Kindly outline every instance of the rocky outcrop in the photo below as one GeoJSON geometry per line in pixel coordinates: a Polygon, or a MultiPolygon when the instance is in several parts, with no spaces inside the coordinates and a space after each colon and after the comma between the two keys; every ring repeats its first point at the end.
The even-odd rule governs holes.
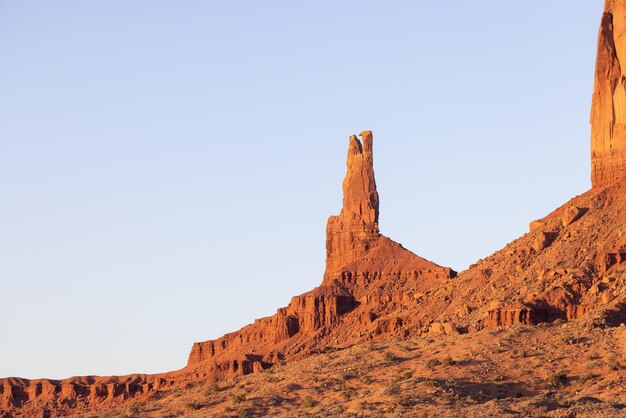
{"type": "Polygon", "coordinates": [[[343,206],[339,215],[330,217],[327,224],[326,249],[326,269],[322,285],[312,291],[293,298],[287,307],[279,309],[274,316],[261,319],[239,331],[214,340],[194,344],[188,360],[188,367],[202,366],[207,375],[218,377],[245,373],[270,366],[277,361],[299,356],[301,352],[320,350],[330,341],[338,344],[355,338],[342,331],[351,328],[363,328],[361,335],[381,335],[401,332],[408,323],[400,318],[382,318],[384,310],[381,306],[393,307],[415,303],[419,296],[456,276],[452,269],[439,266],[414,254],[380,233],[378,225],[379,211],[379,198],[376,186],[373,163],[373,138],[371,130],[360,133],[362,141],[354,134],[349,138],[346,175],[343,182],[343,206]],[[258,364],[241,368],[241,361],[234,364],[231,358],[240,357],[253,353],[258,364]],[[363,332],[371,326],[371,334],[363,332]]]}
{"type": "Polygon", "coordinates": [[[592,170],[592,182],[594,188],[604,186],[615,180],[626,176],[626,68],[622,68],[626,60],[626,0],[607,0],[600,27],[595,75],[595,83],[591,114],[592,133],[591,144],[592,170]]]}
{"type": "Polygon", "coordinates": [[[505,327],[517,324],[531,325],[534,321],[531,318],[531,310],[528,308],[496,308],[488,311],[488,318],[487,327],[492,328],[505,327]]]}

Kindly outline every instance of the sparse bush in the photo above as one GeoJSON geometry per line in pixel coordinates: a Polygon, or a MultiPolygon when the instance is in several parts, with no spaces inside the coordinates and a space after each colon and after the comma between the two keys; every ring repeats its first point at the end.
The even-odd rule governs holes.
{"type": "Polygon", "coordinates": [[[302,389],[302,388],[303,387],[298,384],[292,383],[290,383],[285,386],[285,391],[287,392],[291,392],[302,389]]]}
{"type": "Polygon", "coordinates": [[[408,396],[401,396],[397,401],[398,405],[405,407],[409,407],[413,405],[414,403],[414,401],[412,397],[408,396]]]}
{"type": "Polygon", "coordinates": [[[205,395],[208,396],[212,395],[220,391],[220,389],[219,385],[215,382],[214,382],[210,384],[205,391],[205,395]]]}
{"type": "Polygon", "coordinates": [[[434,389],[438,388],[440,386],[438,382],[434,380],[426,380],[425,382],[424,380],[424,385],[427,387],[434,389]]]}
{"type": "Polygon", "coordinates": [[[387,395],[398,395],[400,392],[400,388],[397,384],[393,383],[386,388],[385,387],[384,394],[387,395]]]}
{"type": "Polygon", "coordinates": [[[362,382],[367,385],[373,383],[373,379],[369,376],[365,376],[362,378],[362,382]]]}
{"type": "Polygon", "coordinates": [[[354,390],[350,389],[346,389],[348,390],[344,390],[342,393],[343,398],[347,401],[351,400],[354,396],[356,394],[354,390]]]}
{"type": "Polygon", "coordinates": [[[318,403],[318,402],[311,397],[310,396],[306,396],[303,400],[302,402],[302,406],[309,408],[315,407],[318,403]]]}
{"type": "Polygon", "coordinates": [[[446,390],[447,389],[458,389],[460,386],[459,382],[455,380],[447,380],[445,383],[446,390]]]}
{"type": "Polygon", "coordinates": [[[616,362],[611,366],[611,370],[616,371],[618,371],[622,369],[622,365],[618,362],[616,362]]]}
{"type": "Polygon", "coordinates": [[[427,362],[426,367],[431,368],[433,368],[437,366],[441,365],[441,364],[440,360],[436,359],[432,359],[427,362]]]}
{"type": "Polygon", "coordinates": [[[394,379],[396,381],[401,381],[410,379],[413,375],[413,372],[409,370],[403,370],[405,371],[401,371],[394,379]]]}
{"type": "Polygon", "coordinates": [[[550,386],[554,388],[560,387],[564,386],[567,381],[568,376],[566,372],[562,371],[551,375],[546,379],[546,383],[550,386]]]}
{"type": "Polygon", "coordinates": [[[445,366],[453,366],[457,364],[457,362],[449,356],[447,356],[442,360],[442,364],[445,366]]]}
{"type": "Polygon", "coordinates": [[[386,352],[385,355],[385,360],[389,361],[390,362],[396,361],[396,359],[397,359],[395,354],[391,352],[386,352]]]}
{"type": "Polygon", "coordinates": [[[134,403],[130,406],[129,411],[130,412],[134,414],[142,412],[144,410],[146,403],[144,402],[138,402],[134,403]]]}
{"type": "Polygon", "coordinates": [[[565,334],[561,336],[561,340],[564,344],[571,345],[575,343],[576,342],[575,338],[570,335],[566,334],[565,334]]]}
{"type": "Polygon", "coordinates": [[[252,416],[245,410],[239,410],[237,413],[237,417],[240,418],[252,418],[252,416]]]}
{"type": "Polygon", "coordinates": [[[524,350],[520,350],[516,349],[512,351],[512,353],[513,355],[519,358],[524,358],[526,357],[526,353],[524,350]]]}
{"type": "Polygon", "coordinates": [[[194,410],[198,410],[202,409],[204,405],[203,404],[196,401],[191,401],[193,402],[188,402],[186,405],[187,408],[194,410]]]}
{"type": "Polygon", "coordinates": [[[269,406],[278,406],[282,404],[284,400],[284,399],[278,396],[274,395],[273,396],[269,396],[265,398],[264,403],[269,406]]]}
{"type": "Polygon", "coordinates": [[[246,395],[244,394],[240,394],[233,396],[233,403],[238,404],[239,404],[246,401],[246,395]]]}

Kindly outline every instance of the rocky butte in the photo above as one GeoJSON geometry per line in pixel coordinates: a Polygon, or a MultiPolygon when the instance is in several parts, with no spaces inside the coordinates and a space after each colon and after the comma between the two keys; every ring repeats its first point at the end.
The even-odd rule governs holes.
{"type": "MultiPolygon", "coordinates": [[[[580,324],[580,329],[598,339],[593,346],[613,347],[612,362],[621,353],[626,356],[626,346],[617,348],[608,332],[626,322],[626,130],[626,79],[620,64],[626,53],[626,0],[607,0],[600,28],[591,118],[592,128],[591,148],[592,188],[541,219],[530,222],[529,232],[457,275],[454,271],[419,257],[379,232],[379,197],[374,176],[373,137],[370,130],[349,138],[346,175],[343,184],[343,206],[339,215],[329,217],[326,232],[326,269],[320,286],[291,300],[288,306],[239,330],[214,340],[195,343],[184,369],[164,374],[102,377],[90,376],[61,380],[8,378],[0,380],[0,417],[45,417],[85,411],[104,411],[129,401],[161,399],[166,394],[182,394],[191,387],[271,369],[278,363],[289,363],[333,349],[346,348],[363,342],[392,341],[424,336],[433,341],[446,338],[482,338],[492,330],[510,326],[527,327],[554,322],[580,324]]],[[[541,342],[518,334],[521,340],[536,354],[541,342]]],[[[508,355],[507,359],[519,367],[530,359],[508,355]]],[[[477,379],[494,378],[483,373],[477,379]]],[[[537,388],[525,389],[531,396],[537,388]]],[[[614,390],[623,395],[618,383],[614,390]]]]}

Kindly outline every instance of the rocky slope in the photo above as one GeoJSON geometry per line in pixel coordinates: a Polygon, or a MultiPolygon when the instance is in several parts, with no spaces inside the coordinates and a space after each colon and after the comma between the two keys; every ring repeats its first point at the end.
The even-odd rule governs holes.
{"type": "Polygon", "coordinates": [[[497,417],[595,417],[599,418],[622,417],[626,414],[626,366],[626,327],[604,328],[593,326],[596,317],[592,315],[577,321],[531,326],[519,325],[459,335],[410,337],[401,340],[363,343],[343,349],[332,348],[302,360],[278,365],[264,372],[231,378],[212,384],[201,384],[165,392],[141,402],[132,402],[109,409],[81,415],[85,418],[103,417],[267,417],[497,417]]]}
{"type": "MultiPolygon", "coordinates": [[[[623,37],[626,26],[626,0],[607,0],[600,30],[592,113],[592,189],[529,225],[529,232],[459,274],[419,257],[379,232],[379,198],[374,177],[372,133],[368,131],[349,139],[346,176],[343,185],[343,206],[340,215],[328,218],[326,271],[319,287],[292,299],[288,306],[220,339],[193,344],[186,368],[166,374],[113,377],[76,377],[64,380],[0,379],[0,416],[50,416],[88,412],[100,415],[108,411],[120,411],[135,402],[157,403],[170,396],[185,397],[196,388],[249,375],[263,375],[285,364],[305,364],[333,350],[379,342],[419,340],[427,348],[442,341],[470,346],[480,340],[492,348],[502,327],[529,330],[515,337],[514,345],[535,347],[536,354],[554,360],[553,334],[528,326],[562,322],[581,338],[611,351],[613,361],[622,362],[625,341],[620,326],[626,322],[626,176],[622,175],[626,163],[625,112],[622,102],[626,95],[620,60],[626,52],[623,37]]],[[[494,373],[509,373],[527,366],[527,358],[513,356],[507,362],[482,371],[482,379],[495,379],[494,373]]],[[[537,396],[537,386],[518,375],[515,387],[524,396],[537,396]]],[[[620,373],[618,382],[602,393],[623,399],[624,387],[620,373]]],[[[470,373],[456,377],[471,386],[479,375],[470,373]]],[[[608,404],[594,410],[620,414],[608,404]]],[[[573,369],[572,356],[562,357],[563,365],[573,369]]],[[[262,379],[248,376],[249,382],[262,379]]],[[[204,400],[200,409],[209,408],[204,400]]],[[[471,360],[470,352],[462,355],[471,360]]]]}

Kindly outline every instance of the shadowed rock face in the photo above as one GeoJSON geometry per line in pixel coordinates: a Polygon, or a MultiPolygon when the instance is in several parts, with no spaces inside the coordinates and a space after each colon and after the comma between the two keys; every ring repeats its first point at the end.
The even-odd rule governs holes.
{"type": "Polygon", "coordinates": [[[617,179],[626,177],[626,68],[622,68],[622,63],[626,63],[626,0],[607,0],[599,32],[594,92],[593,97],[591,115],[592,132],[591,145],[592,169],[592,181],[593,187],[602,187],[617,179]]]}

